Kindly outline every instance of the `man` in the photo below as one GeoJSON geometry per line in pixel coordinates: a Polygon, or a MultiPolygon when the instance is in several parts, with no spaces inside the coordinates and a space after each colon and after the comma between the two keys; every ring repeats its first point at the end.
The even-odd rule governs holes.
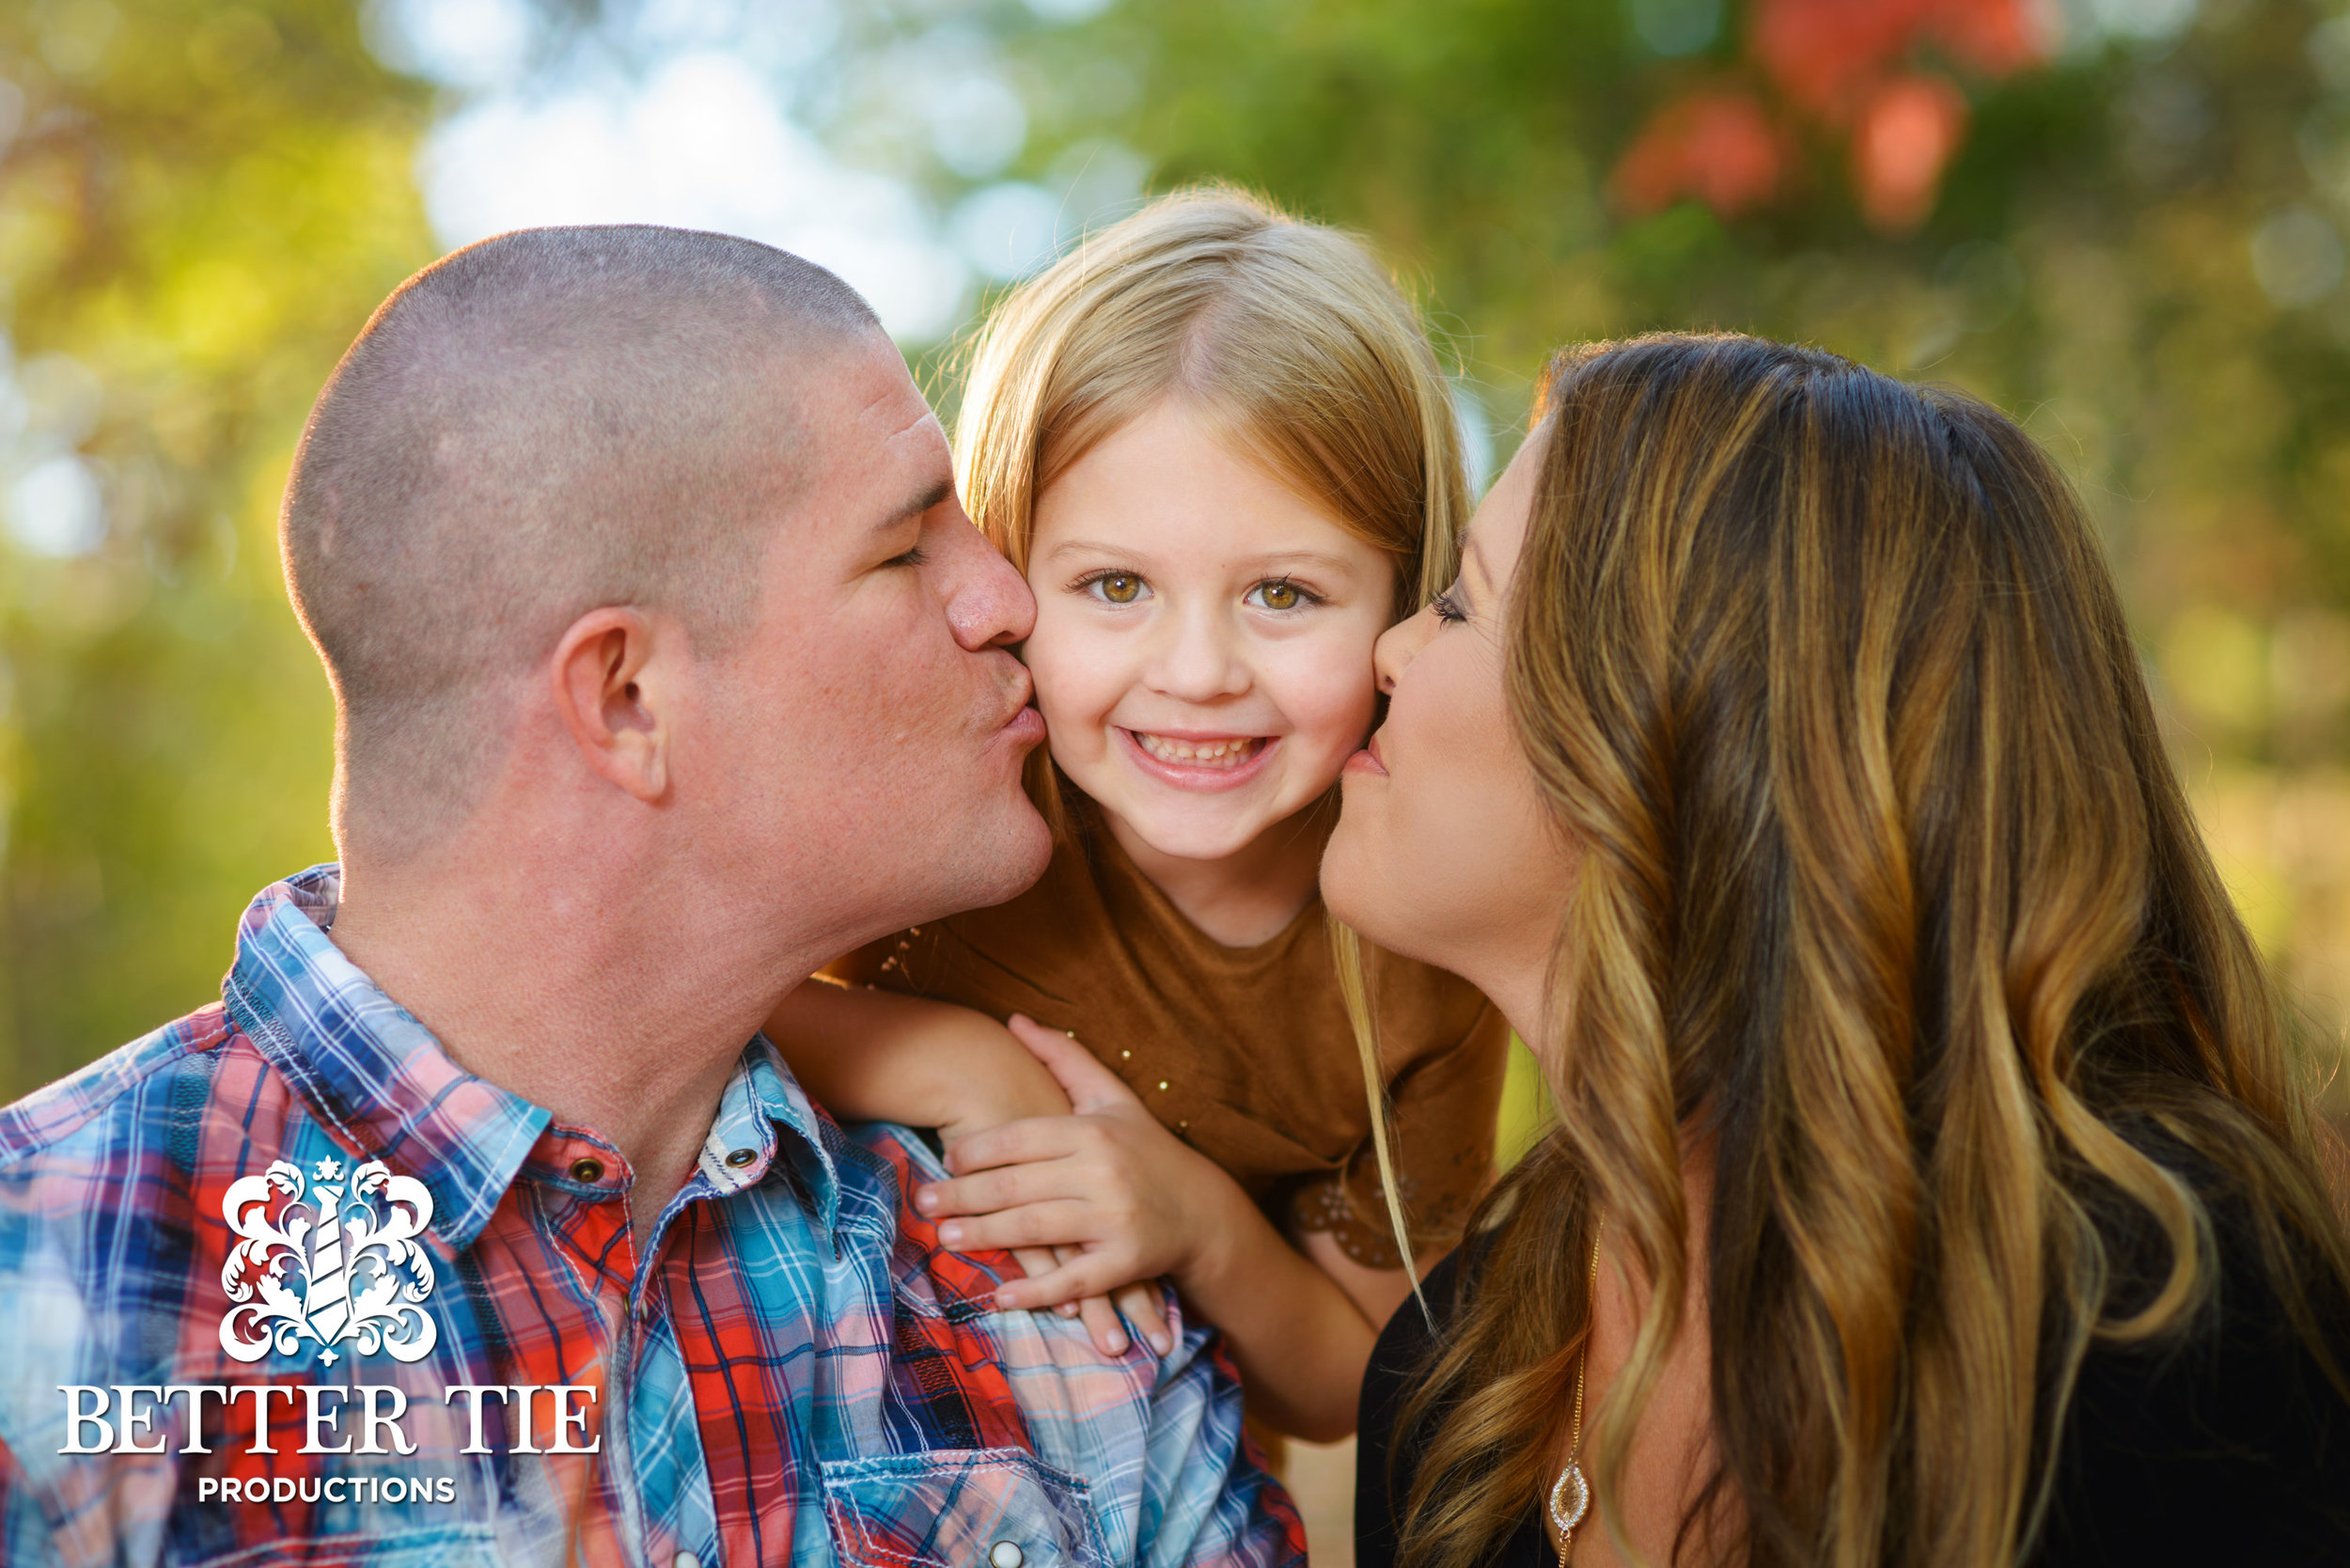
{"type": "Polygon", "coordinates": [[[822,269],[740,239],[628,227],[521,232],[456,253],[405,284],[372,320],[323,393],[298,451],[281,524],[290,589],[339,701],[334,824],[341,859],[264,889],[245,915],[222,999],[0,1114],[0,1551],[10,1561],[205,1561],[276,1552],[363,1563],[468,1561],[985,1563],[1296,1560],[1296,1516],[1241,1448],[1237,1390],[1195,1330],[1167,1359],[1101,1360],[1074,1322],[993,1309],[997,1262],[946,1254],[903,1196],[939,1169],[921,1144],[884,1128],[850,1140],[810,1105],[757,1028],[784,993],[832,955],[907,923],[1010,896],[1040,874],[1049,843],[1017,777],[1042,730],[1013,657],[1034,604],[956,505],[943,433],[861,299],[822,269]]]}

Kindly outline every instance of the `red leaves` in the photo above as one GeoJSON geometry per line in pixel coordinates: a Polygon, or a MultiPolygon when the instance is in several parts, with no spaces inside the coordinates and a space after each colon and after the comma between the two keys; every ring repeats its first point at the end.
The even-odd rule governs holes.
{"type": "Polygon", "coordinates": [[[1865,83],[1904,53],[1923,31],[1930,17],[1950,0],[1755,0],[1746,51],[1794,109],[1808,117],[1833,121],[1843,119],[1865,83]]]}
{"type": "Polygon", "coordinates": [[[1964,94],[1947,75],[1915,67],[1913,57],[1930,50],[1985,76],[2003,76],[2040,62],[2048,51],[2030,0],[1753,0],[1741,77],[1760,77],[1765,91],[1720,80],[1695,87],[1668,102],[1653,117],[1617,165],[1613,187],[1627,209],[1642,213],[1693,196],[1727,218],[1748,212],[1787,193],[1798,133],[1847,140],[1852,182],[1863,215],[1873,227],[1895,234],[1914,227],[1931,212],[1944,170],[1962,141],[1969,114],[1964,94]]]}
{"type": "Polygon", "coordinates": [[[1968,115],[1967,102],[1955,86],[1943,76],[1920,74],[1891,78],[1876,89],[1862,111],[1850,141],[1852,174],[1863,214],[1880,231],[1898,233],[1915,228],[1931,212],[1943,171],[1963,136],[1968,115]]]}
{"type": "Polygon", "coordinates": [[[1621,201],[1637,212],[1654,212],[1690,196],[1725,216],[1736,216],[1770,202],[1778,193],[1790,162],[1784,133],[1753,95],[1736,90],[1699,90],[1669,104],[1651,123],[1615,169],[1614,185],[1621,201]]]}

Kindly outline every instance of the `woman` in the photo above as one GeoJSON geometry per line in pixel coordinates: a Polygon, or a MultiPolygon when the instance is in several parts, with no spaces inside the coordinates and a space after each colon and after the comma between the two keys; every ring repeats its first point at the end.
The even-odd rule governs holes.
{"type": "Polygon", "coordinates": [[[1914,389],[1827,355],[1739,337],[1658,337],[1574,353],[1553,368],[1536,430],[1473,524],[1460,584],[1380,643],[1386,723],[1346,771],[1344,813],[1324,864],[1328,905],[1373,942],[1459,972],[1494,999],[1544,1062],[1560,1124],[1497,1188],[1427,1292],[1436,1328],[1409,1305],[1388,1325],[1365,1386],[1358,1511],[1363,1562],[1934,1564],[2350,1562],[2350,1256],[2270,984],[2215,874],[2168,763],[2107,568],[2062,478],[2011,421],[1956,394],[1914,389]]]}

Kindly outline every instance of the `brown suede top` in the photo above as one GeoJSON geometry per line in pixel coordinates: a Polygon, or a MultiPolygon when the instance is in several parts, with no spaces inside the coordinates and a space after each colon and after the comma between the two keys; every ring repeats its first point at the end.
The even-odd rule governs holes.
{"type": "MultiPolygon", "coordinates": [[[[1186,920],[1098,823],[1057,851],[1040,884],[1009,903],[924,925],[858,950],[827,970],[835,979],[964,1005],[1002,1020],[1016,1011],[1076,1035],[1169,1129],[1228,1171],[1285,1232],[1330,1231],[1349,1256],[1372,1268],[1401,1263],[1380,1190],[1359,1058],[1338,986],[1323,905],[1317,897],[1274,939],[1246,949],[1222,947],[1186,920]]],[[[1417,1248],[1450,1247],[1490,1174],[1508,1032],[1505,1021],[1475,988],[1449,974],[1367,948],[1365,956],[1379,1027],[1402,1198],[1417,1248]]]]}

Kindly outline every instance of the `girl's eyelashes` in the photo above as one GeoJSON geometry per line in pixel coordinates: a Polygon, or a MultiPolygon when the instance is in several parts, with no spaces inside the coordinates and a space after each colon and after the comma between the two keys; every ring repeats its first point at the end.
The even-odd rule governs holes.
{"type": "Polygon", "coordinates": [[[1149,587],[1138,574],[1127,571],[1106,570],[1083,576],[1072,587],[1101,602],[1116,605],[1132,604],[1149,596],[1149,587]]]}
{"type": "Polygon", "coordinates": [[[1440,622],[1449,623],[1465,622],[1468,618],[1454,598],[1452,588],[1434,594],[1430,602],[1430,606],[1440,622]]]}
{"type": "Polygon", "coordinates": [[[1321,604],[1326,602],[1323,596],[1291,579],[1279,578],[1258,584],[1244,596],[1244,602],[1255,607],[1277,612],[1292,611],[1305,606],[1321,604]]]}
{"type": "MultiPolygon", "coordinates": [[[[1118,569],[1107,569],[1084,574],[1071,585],[1073,589],[1104,604],[1120,606],[1135,604],[1154,596],[1151,585],[1136,572],[1118,569]]],[[[1250,606],[1277,613],[1290,612],[1328,602],[1322,594],[1289,578],[1277,578],[1259,583],[1245,593],[1243,602],[1250,606]]]]}

